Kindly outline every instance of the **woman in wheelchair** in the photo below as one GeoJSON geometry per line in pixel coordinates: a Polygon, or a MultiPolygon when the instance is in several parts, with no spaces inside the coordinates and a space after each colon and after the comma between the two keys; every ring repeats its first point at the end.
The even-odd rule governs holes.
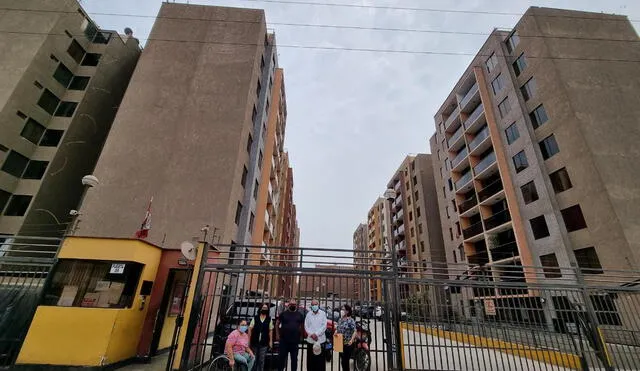
{"type": "Polygon", "coordinates": [[[241,320],[237,329],[230,333],[227,339],[225,347],[225,352],[229,359],[229,365],[233,368],[236,362],[240,365],[247,367],[247,371],[251,371],[255,360],[255,356],[249,346],[248,325],[246,320],[241,320]]]}

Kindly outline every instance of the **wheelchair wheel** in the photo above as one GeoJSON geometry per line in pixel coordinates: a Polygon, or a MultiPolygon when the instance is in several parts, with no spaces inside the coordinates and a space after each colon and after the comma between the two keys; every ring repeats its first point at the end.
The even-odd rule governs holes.
{"type": "Polygon", "coordinates": [[[369,352],[367,350],[360,348],[355,351],[352,357],[354,361],[354,367],[355,371],[370,371],[371,360],[369,352]]]}
{"type": "Polygon", "coordinates": [[[213,360],[210,364],[208,370],[209,371],[233,371],[232,367],[229,364],[229,360],[227,356],[225,355],[221,355],[213,359],[213,360]]]}

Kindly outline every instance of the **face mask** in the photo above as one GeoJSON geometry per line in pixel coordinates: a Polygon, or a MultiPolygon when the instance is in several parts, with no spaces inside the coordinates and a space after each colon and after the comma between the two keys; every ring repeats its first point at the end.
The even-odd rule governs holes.
{"type": "Polygon", "coordinates": [[[311,307],[312,311],[317,312],[319,310],[319,306],[317,305],[312,305],[311,307]]]}
{"type": "Polygon", "coordinates": [[[346,316],[346,312],[345,310],[341,310],[340,313],[341,317],[345,317],[346,316]]]}
{"type": "Polygon", "coordinates": [[[246,333],[248,329],[248,326],[244,325],[243,325],[239,327],[239,329],[242,333],[246,333]]]}
{"type": "Polygon", "coordinates": [[[267,309],[263,309],[259,312],[264,315],[268,314],[269,311],[267,309]]]}
{"type": "Polygon", "coordinates": [[[296,305],[289,305],[289,310],[291,311],[295,311],[296,309],[296,305]]]}

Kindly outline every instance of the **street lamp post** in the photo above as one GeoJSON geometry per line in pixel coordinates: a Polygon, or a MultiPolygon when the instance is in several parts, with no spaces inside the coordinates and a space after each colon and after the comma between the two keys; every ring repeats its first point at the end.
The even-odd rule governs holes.
{"type": "Polygon", "coordinates": [[[74,234],[77,227],[78,219],[80,214],[80,210],[88,189],[97,186],[99,182],[98,178],[93,175],[85,175],[81,180],[83,187],[83,191],[80,199],[77,206],[77,209],[70,210],[69,214],[72,218],[72,219],[67,230],[67,235],[71,234],[72,235],[74,234]]]}
{"type": "MultiPolygon", "coordinates": [[[[396,356],[395,369],[399,370],[403,370],[402,349],[400,319],[400,297],[398,279],[399,275],[397,254],[393,246],[393,242],[391,230],[388,231],[388,241],[389,251],[391,255],[392,269],[393,297],[393,312],[389,319],[393,321],[394,327],[394,335],[396,346],[396,356]]],[[[393,202],[397,196],[397,193],[394,189],[390,188],[384,192],[383,196],[387,202],[389,210],[389,217],[391,220],[391,210],[393,202]]]]}

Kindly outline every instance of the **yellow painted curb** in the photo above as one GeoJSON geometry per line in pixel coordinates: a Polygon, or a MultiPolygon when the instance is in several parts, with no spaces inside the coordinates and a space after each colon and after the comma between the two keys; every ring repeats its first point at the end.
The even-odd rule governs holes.
{"type": "Polygon", "coordinates": [[[441,329],[430,328],[420,325],[401,323],[401,328],[443,338],[454,341],[474,345],[486,349],[494,349],[506,353],[530,359],[563,367],[575,369],[580,369],[580,358],[574,354],[559,352],[560,351],[545,350],[527,346],[521,344],[502,341],[490,338],[456,332],[440,330],[441,329]]]}

